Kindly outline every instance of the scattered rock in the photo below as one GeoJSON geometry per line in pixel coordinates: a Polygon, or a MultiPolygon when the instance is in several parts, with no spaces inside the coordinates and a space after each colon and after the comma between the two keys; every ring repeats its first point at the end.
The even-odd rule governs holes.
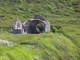
{"type": "Polygon", "coordinates": [[[12,46],[15,45],[11,42],[9,42],[5,40],[0,40],[0,46],[12,46]]]}

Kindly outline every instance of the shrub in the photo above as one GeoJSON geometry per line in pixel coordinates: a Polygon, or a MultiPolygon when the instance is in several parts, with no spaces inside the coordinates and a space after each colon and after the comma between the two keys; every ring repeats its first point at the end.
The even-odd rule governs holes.
{"type": "Polygon", "coordinates": [[[51,30],[53,33],[58,32],[57,28],[55,27],[51,27],[51,30]]]}

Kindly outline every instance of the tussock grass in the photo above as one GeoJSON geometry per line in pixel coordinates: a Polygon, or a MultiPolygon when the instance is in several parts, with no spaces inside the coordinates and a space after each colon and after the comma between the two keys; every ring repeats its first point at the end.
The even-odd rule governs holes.
{"type": "Polygon", "coordinates": [[[1,54],[0,59],[3,60],[24,60],[22,59],[27,60],[25,59],[30,60],[34,60],[32,56],[31,56],[29,52],[28,54],[28,52],[24,47],[18,46],[7,47],[5,46],[0,46],[0,56],[1,54]]]}
{"type": "MultiPolygon", "coordinates": [[[[6,39],[13,42],[17,45],[17,47],[14,46],[13,48],[7,47],[5,48],[4,46],[4,49],[9,49],[12,51],[10,52],[6,55],[11,55],[11,57],[13,60],[20,59],[18,58],[19,56],[23,57],[25,55],[24,51],[25,49],[25,53],[27,49],[29,55],[30,54],[33,58],[35,56],[39,58],[40,60],[47,59],[51,60],[52,59],[56,59],[56,60],[60,59],[64,60],[65,59],[72,59],[73,60],[73,59],[77,60],[80,59],[79,56],[79,50],[80,50],[78,46],[72,42],[69,38],[65,37],[63,34],[59,33],[52,33],[54,34],[50,33],[42,33],[38,35],[36,34],[30,34],[26,35],[25,33],[25,35],[21,34],[13,35],[15,34],[9,34],[9,32],[7,36],[7,34],[3,34],[3,36],[1,33],[0,38],[5,40],[6,39]],[[23,42],[27,42],[28,43],[33,42],[37,42],[39,45],[39,47],[35,47],[34,45],[29,45],[27,44],[21,46],[26,48],[24,49],[20,47],[20,49],[18,49],[18,44],[19,46],[21,42],[22,43],[23,42]],[[19,51],[15,53],[19,53],[18,55],[20,56],[15,55],[13,52],[17,51],[17,50],[19,51]],[[5,39],[4,37],[5,35],[5,39]],[[20,50],[20,53],[19,52],[20,50]],[[23,56],[22,55],[23,53],[23,56]]],[[[8,52],[5,50],[1,49],[3,53],[4,52],[8,52]]],[[[25,58],[26,60],[26,55],[25,58]]]]}
{"type": "Polygon", "coordinates": [[[34,57],[36,57],[41,60],[80,60],[80,30],[79,32],[80,28],[80,10],[79,12],[80,3],[79,5],[80,1],[78,0],[68,0],[70,1],[63,0],[65,1],[61,0],[55,0],[57,1],[51,0],[43,0],[45,1],[41,0],[39,1],[33,0],[35,1],[31,0],[9,0],[3,1],[5,0],[0,0],[0,39],[5,40],[7,40],[15,43],[15,46],[8,47],[6,46],[0,46],[0,60],[34,60],[34,57]],[[52,32],[50,33],[33,34],[14,34],[10,33],[10,30],[13,24],[16,17],[19,17],[22,23],[27,20],[31,19],[36,15],[39,14],[45,16],[50,23],[51,24],[52,32]],[[26,42],[25,43],[35,42],[39,44],[39,47],[36,47],[32,45],[19,45],[22,43],[26,42]]]}

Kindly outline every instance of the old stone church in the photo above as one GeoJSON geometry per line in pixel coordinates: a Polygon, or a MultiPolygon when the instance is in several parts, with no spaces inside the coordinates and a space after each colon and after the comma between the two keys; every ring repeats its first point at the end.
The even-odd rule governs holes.
{"type": "Polygon", "coordinates": [[[11,32],[15,34],[38,34],[42,32],[50,32],[50,24],[46,19],[45,17],[40,15],[36,15],[32,20],[29,20],[23,23],[21,23],[18,17],[16,19],[11,29],[11,32]]]}

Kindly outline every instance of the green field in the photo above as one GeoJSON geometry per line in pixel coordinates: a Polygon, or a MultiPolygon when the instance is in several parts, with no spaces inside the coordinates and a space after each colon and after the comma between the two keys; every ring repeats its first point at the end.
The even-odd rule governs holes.
{"type": "Polygon", "coordinates": [[[12,46],[0,46],[0,60],[37,60],[35,59],[44,60],[80,60],[80,1],[78,0],[0,0],[0,39],[2,40],[6,40],[14,43],[16,45],[12,46]],[[10,33],[10,30],[14,22],[16,17],[19,17],[22,23],[27,20],[32,19],[33,19],[35,15],[41,15],[45,16],[48,21],[50,22],[51,26],[51,32],[49,33],[45,33],[45,32],[38,34],[14,34],[10,33]],[[21,43],[31,43],[34,42],[38,43],[39,46],[29,45],[31,44],[25,44],[21,45],[21,43]]]}

